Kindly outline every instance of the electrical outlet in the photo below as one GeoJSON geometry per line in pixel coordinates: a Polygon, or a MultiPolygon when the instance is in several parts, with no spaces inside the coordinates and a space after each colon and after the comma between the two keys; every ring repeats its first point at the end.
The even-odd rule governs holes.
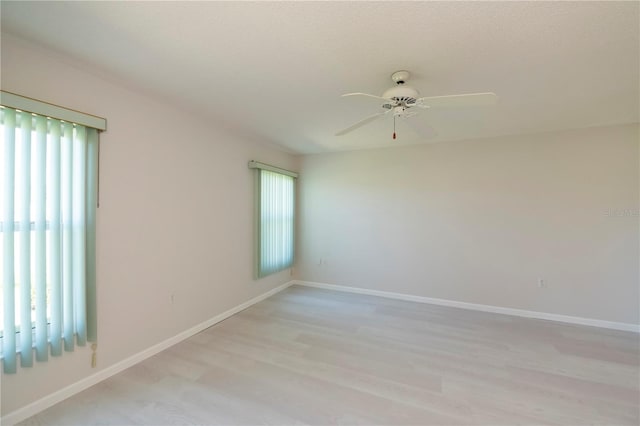
{"type": "Polygon", "coordinates": [[[541,288],[546,288],[546,283],[544,279],[542,278],[538,278],[538,287],[541,288]]]}

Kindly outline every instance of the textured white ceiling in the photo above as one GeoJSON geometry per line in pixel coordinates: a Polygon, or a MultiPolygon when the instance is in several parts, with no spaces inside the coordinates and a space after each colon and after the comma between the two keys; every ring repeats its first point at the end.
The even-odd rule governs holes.
{"type": "Polygon", "coordinates": [[[639,2],[42,2],[2,2],[2,31],[26,38],[65,54],[129,86],[156,95],[265,142],[276,143],[294,152],[306,153],[455,140],[634,122],[639,122],[639,6],[639,2]],[[391,85],[390,73],[401,68],[413,72],[411,83],[425,96],[492,91],[501,96],[498,106],[425,111],[413,119],[436,128],[437,138],[424,140],[399,124],[397,141],[391,141],[392,119],[377,122],[337,138],[335,132],[380,109],[376,101],[338,97],[343,93],[357,91],[380,94],[391,85]]]}

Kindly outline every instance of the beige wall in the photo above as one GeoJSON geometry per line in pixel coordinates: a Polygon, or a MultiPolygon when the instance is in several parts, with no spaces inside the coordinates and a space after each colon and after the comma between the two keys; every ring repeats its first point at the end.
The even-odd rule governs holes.
{"type": "Polygon", "coordinates": [[[257,281],[252,280],[252,224],[253,180],[246,163],[251,159],[295,169],[297,161],[293,156],[270,149],[225,132],[216,126],[164,103],[128,90],[87,73],[26,42],[2,36],[2,89],[106,117],[109,130],[101,135],[100,206],[98,213],[98,313],[99,329],[98,370],[90,369],[90,352],[82,349],[12,375],[2,375],[2,413],[6,414],[128,357],[288,281],[289,273],[285,272],[257,281]],[[176,296],[172,305],[171,294],[176,296]]]}
{"type": "Polygon", "coordinates": [[[300,237],[297,276],[304,280],[459,301],[635,324],[639,323],[638,220],[638,125],[630,125],[554,133],[397,148],[303,156],[300,184],[300,237]],[[538,288],[538,278],[544,278],[547,288],[538,288]]]}

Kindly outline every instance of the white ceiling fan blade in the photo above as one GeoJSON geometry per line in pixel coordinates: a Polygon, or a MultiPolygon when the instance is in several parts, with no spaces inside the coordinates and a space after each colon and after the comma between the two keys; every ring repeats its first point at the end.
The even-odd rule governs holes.
{"type": "Polygon", "coordinates": [[[336,136],[340,136],[350,132],[360,127],[381,117],[388,113],[388,111],[384,111],[386,112],[381,112],[377,113],[365,118],[346,128],[340,131],[335,134],[336,136]]]}
{"type": "Polygon", "coordinates": [[[341,95],[341,97],[359,96],[363,96],[372,98],[385,101],[387,102],[391,102],[391,100],[386,98],[374,95],[358,92],[354,92],[356,93],[349,93],[341,95]]]}
{"type": "Polygon", "coordinates": [[[486,93],[478,93],[454,95],[427,97],[419,98],[416,102],[416,106],[425,107],[452,107],[475,106],[488,106],[497,104],[498,96],[492,92],[488,92],[486,93]]]}
{"type": "Polygon", "coordinates": [[[423,138],[429,139],[434,138],[438,135],[434,128],[422,122],[418,119],[410,119],[412,118],[404,120],[415,133],[419,136],[423,138]]]}

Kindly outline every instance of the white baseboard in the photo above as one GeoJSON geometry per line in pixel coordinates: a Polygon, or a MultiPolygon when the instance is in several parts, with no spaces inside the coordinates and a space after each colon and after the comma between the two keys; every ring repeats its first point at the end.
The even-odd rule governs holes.
{"type": "Polygon", "coordinates": [[[157,344],[79,381],[8,414],[0,418],[0,425],[10,426],[28,418],[70,397],[162,351],[190,337],[271,296],[289,287],[295,281],[290,281],[258,296],[233,308],[157,344]]]}
{"type": "Polygon", "coordinates": [[[511,308],[441,299],[391,292],[352,287],[322,283],[296,280],[292,283],[299,285],[352,293],[363,294],[422,303],[453,307],[472,310],[517,316],[522,317],[555,321],[610,329],[640,333],[640,325],[638,324],[616,322],[587,318],[548,313],[511,308]]]}

